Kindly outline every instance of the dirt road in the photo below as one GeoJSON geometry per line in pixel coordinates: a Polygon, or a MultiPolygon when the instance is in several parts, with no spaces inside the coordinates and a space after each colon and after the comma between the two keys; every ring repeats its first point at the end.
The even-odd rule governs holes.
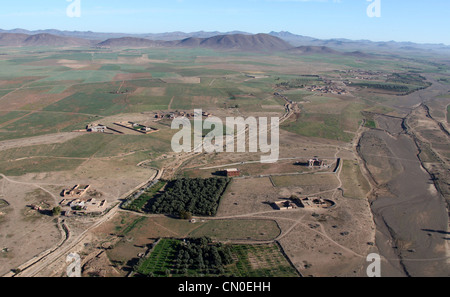
{"type": "MultiPolygon", "coordinates": [[[[65,230],[60,243],[56,246],[36,257],[28,261],[19,267],[20,271],[18,274],[10,273],[4,276],[9,277],[32,277],[36,276],[44,269],[59,259],[68,255],[74,247],[80,243],[86,236],[89,232],[114,217],[119,209],[119,202],[109,210],[109,211],[80,234],[76,237],[72,237],[69,227],[64,224],[64,220],[59,220],[58,224],[61,230],[65,230]]],[[[164,169],[158,170],[150,180],[160,179],[164,169]]],[[[141,183],[139,186],[123,195],[125,197],[143,186],[141,183]]],[[[4,175],[0,175],[4,178],[12,182],[14,182],[4,175]]],[[[38,184],[37,186],[41,188],[38,184]]]]}
{"type": "Polygon", "coordinates": [[[58,133],[45,135],[26,138],[2,141],[0,143],[0,151],[9,149],[29,146],[42,145],[48,144],[63,143],[69,140],[73,139],[82,135],[81,133],[73,132],[65,132],[63,133],[58,133]]]}

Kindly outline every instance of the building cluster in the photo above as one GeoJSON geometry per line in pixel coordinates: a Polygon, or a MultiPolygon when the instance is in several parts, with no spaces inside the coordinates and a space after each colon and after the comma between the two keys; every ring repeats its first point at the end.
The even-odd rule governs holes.
{"type": "Polygon", "coordinates": [[[274,205],[275,208],[281,210],[288,210],[295,209],[299,208],[299,205],[292,200],[287,200],[283,201],[275,202],[274,205]]]}
{"type": "Polygon", "coordinates": [[[129,91],[127,88],[125,91],[121,91],[119,90],[108,92],[111,94],[128,94],[129,92],[129,91]]]}
{"type": "Polygon", "coordinates": [[[85,199],[65,199],[60,202],[60,205],[74,211],[81,211],[87,213],[100,213],[106,210],[107,205],[107,201],[105,200],[97,200],[94,198],[89,198],[85,199]]]}
{"type": "Polygon", "coordinates": [[[93,123],[95,124],[90,124],[86,126],[86,130],[87,132],[100,133],[106,133],[108,130],[107,126],[101,124],[93,123]]]}
{"type": "Polygon", "coordinates": [[[75,185],[75,186],[69,189],[67,189],[63,190],[62,196],[64,197],[79,198],[83,197],[86,194],[90,187],[90,185],[75,185]]]}
{"type": "Polygon", "coordinates": [[[107,200],[97,200],[94,198],[83,198],[87,193],[88,189],[90,189],[90,185],[80,186],[81,185],[76,185],[69,189],[63,190],[61,194],[64,198],[60,203],[61,207],[66,209],[65,213],[68,214],[71,210],[75,211],[79,211],[87,213],[93,213],[102,212],[106,210],[107,204],[107,200]]]}
{"type": "Polygon", "coordinates": [[[311,158],[313,159],[309,159],[308,163],[310,168],[318,167],[323,168],[321,167],[325,167],[325,161],[317,158],[311,158]]]}
{"type": "Polygon", "coordinates": [[[316,157],[309,159],[305,162],[306,161],[299,161],[295,163],[295,165],[306,166],[307,166],[312,169],[315,168],[323,168],[330,167],[326,164],[325,160],[320,159],[316,157]]]}
{"type": "Polygon", "coordinates": [[[332,94],[343,95],[347,94],[347,91],[344,89],[333,85],[329,85],[323,86],[312,85],[312,86],[307,87],[308,90],[314,92],[319,92],[323,94],[332,94]]]}
{"type": "Polygon", "coordinates": [[[155,128],[146,126],[142,124],[129,121],[127,122],[121,122],[113,123],[118,126],[119,126],[138,132],[145,134],[149,134],[151,133],[158,132],[159,130],[155,128]]]}
{"type": "Polygon", "coordinates": [[[305,198],[299,199],[299,200],[301,207],[306,209],[321,208],[326,209],[335,206],[335,204],[333,201],[319,197],[307,197],[305,198]]]}
{"type": "Polygon", "coordinates": [[[388,75],[384,73],[376,71],[362,70],[358,69],[354,70],[355,69],[349,69],[351,70],[347,70],[341,71],[341,72],[351,76],[353,79],[362,80],[377,80],[381,78],[382,77],[387,77],[388,75]]]}
{"type": "Polygon", "coordinates": [[[307,197],[303,198],[293,198],[272,203],[274,208],[280,210],[289,210],[301,208],[306,209],[328,209],[335,206],[335,202],[328,199],[324,199],[320,197],[307,197]]]}
{"type": "Polygon", "coordinates": [[[191,113],[184,111],[177,111],[173,112],[159,112],[155,113],[154,118],[157,119],[173,119],[183,117],[189,118],[193,118],[197,116],[207,117],[211,117],[213,115],[212,114],[208,112],[202,111],[202,113],[191,112],[191,113]]]}

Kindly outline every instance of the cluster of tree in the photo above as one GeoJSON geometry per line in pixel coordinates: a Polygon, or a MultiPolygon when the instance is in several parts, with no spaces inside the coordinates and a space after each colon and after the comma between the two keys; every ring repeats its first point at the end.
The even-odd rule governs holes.
{"type": "Polygon", "coordinates": [[[374,89],[379,89],[388,91],[403,92],[409,92],[409,87],[404,85],[393,84],[373,83],[353,83],[352,86],[360,87],[364,87],[374,89]]]}
{"type": "Polygon", "coordinates": [[[388,77],[387,82],[398,83],[409,84],[421,86],[427,86],[430,84],[426,82],[426,78],[420,75],[421,74],[409,73],[393,73],[388,77]]]}
{"type": "Polygon", "coordinates": [[[311,75],[305,75],[300,78],[291,80],[286,82],[282,82],[277,84],[277,87],[282,87],[289,88],[293,89],[304,88],[308,85],[314,84],[318,84],[324,80],[319,76],[311,75]]]}
{"type": "Polygon", "coordinates": [[[281,82],[276,85],[277,87],[294,88],[304,88],[305,86],[305,84],[301,82],[281,82]]]}
{"type": "Polygon", "coordinates": [[[150,200],[147,209],[153,213],[162,214],[175,215],[177,216],[183,214],[188,217],[191,215],[202,216],[212,216],[216,214],[220,199],[231,179],[217,178],[202,179],[198,178],[194,179],[183,178],[168,182],[165,192],[157,198],[150,200]]]}
{"type": "Polygon", "coordinates": [[[174,274],[187,274],[188,270],[197,272],[198,273],[219,275],[223,275],[225,271],[224,267],[229,264],[233,263],[231,248],[228,246],[220,244],[214,244],[210,238],[206,237],[198,238],[185,239],[179,246],[178,252],[176,256],[173,270],[174,274]]]}

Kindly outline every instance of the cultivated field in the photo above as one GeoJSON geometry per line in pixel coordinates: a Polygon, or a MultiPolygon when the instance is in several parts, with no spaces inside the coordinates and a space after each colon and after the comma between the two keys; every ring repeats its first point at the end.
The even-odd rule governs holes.
{"type": "Polygon", "coordinates": [[[362,57],[328,54],[221,52],[208,49],[164,49],[160,48],[122,49],[81,48],[73,49],[48,48],[42,50],[25,48],[0,48],[0,263],[0,274],[24,276],[65,276],[65,255],[74,250],[82,256],[84,276],[126,276],[144,260],[143,272],[160,276],[215,275],[288,277],[307,276],[365,276],[368,253],[380,252],[387,275],[406,275],[448,275],[448,229],[448,206],[450,189],[448,185],[450,103],[449,64],[443,57],[416,56],[405,57],[382,54],[362,57]],[[221,153],[205,154],[173,153],[171,139],[177,131],[171,129],[171,115],[193,112],[196,108],[224,120],[228,117],[280,117],[280,160],[272,164],[260,164],[261,153],[221,153]],[[210,237],[214,244],[230,246],[233,261],[220,271],[173,268],[170,257],[182,239],[210,237]],[[53,210],[62,200],[62,191],[75,185],[91,185],[95,195],[108,201],[108,211],[98,217],[78,213],[54,215],[53,210]],[[272,203],[295,198],[327,198],[335,203],[333,208],[301,208],[278,210],[272,203]],[[227,186],[206,192],[202,183],[211,178],[222,178],[220,171],[237,167],[241,172],[227,186]],[[157,201],[158,196],[172,197],[163,187],[174,179],[199,179],[178,191],[179,200],[157,201]],[[155,179],[162,180],[161,187],[151,189],[128,208],[119,208],[119,203],[155,179]],[[187,197],[216,195],[210,210],[180,215],[181,210],[198,210],[187,197]],[[117,122],[132,122],[158,129],[156,133],[145,134],[118,126],[117,122]],[[325,161],[326,166],[317,169],[298,164],[315,157],[325,161]],[[86,127],[91,124],[107,126],[107,133],[86,132],[86,127]],[[431,198],[425,212],[420,212],[423,201],[419,196],[431,198]],[[438,260],[428,261],[428,242],[438,260]],[[155,200],[164,210],[151,209],[155,200]],[[161,238],[154,251],[148,250],[161,238]]]}

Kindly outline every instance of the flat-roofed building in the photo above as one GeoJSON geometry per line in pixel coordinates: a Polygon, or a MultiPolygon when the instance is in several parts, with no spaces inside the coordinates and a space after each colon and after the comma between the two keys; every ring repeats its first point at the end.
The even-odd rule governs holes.
{"type": "Polygon", "coordinates": [[[226,169],[225,172],[227,177],[236,177],[240,176],[241,173],[240,170],[236,168],[231,168],[233,169],[226,169]]]}

